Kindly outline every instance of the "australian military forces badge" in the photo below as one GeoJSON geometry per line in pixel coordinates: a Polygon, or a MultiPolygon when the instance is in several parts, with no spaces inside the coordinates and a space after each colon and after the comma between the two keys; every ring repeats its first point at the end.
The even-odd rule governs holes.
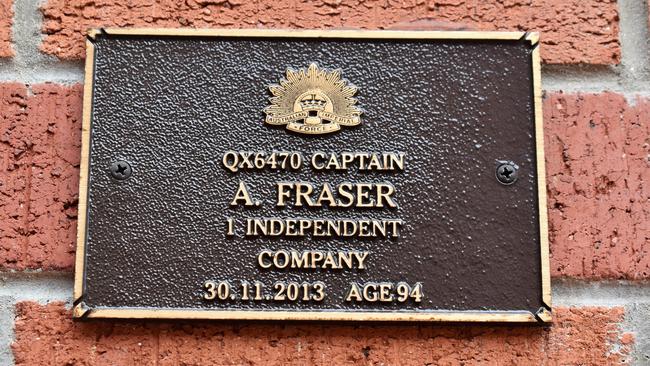
{"type": "Polygon", "coordinates": [[[286,79],[281,79],[280,84],[270,86],[270,90],[273,95],[270,99],[271,105],[265,109],[266,117],[266,123],[273,125],[287,125],[287,129],[300,133],[309,134],[325,134],[340,130],[341,126],[354,126],[360,124],[361,110],[355,105],[357,101],[353,96],[357,93],[357,88],[341,78],[340,70],[329,71],[318,67],[314,62],[306,69],[295,70],[287,69],[286,74],[286,79]]]}

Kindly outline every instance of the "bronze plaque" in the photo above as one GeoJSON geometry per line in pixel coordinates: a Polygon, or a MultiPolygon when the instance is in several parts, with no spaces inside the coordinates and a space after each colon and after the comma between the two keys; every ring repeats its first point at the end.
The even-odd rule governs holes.
{"type": "Polygon", "coordinates": [[[551,320],[538,35],[520,32],[455,32],[105,29],[90,32],[87,44],[86,79],[74,309],[75,318],[188,318],[209,319],[547,322],[551,320]]]}

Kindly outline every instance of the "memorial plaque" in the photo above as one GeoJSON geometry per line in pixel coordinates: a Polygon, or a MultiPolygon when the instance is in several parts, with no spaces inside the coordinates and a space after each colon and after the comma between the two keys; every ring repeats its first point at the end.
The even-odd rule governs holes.
{"type": "Polygon", "coordinates": [[[205,319],[550,322],[551,318],[538,35],[520,32],[456,32],[104,29],[90,32],[87,47],[74,311],[75,318],[178,318],[205,319]]]}

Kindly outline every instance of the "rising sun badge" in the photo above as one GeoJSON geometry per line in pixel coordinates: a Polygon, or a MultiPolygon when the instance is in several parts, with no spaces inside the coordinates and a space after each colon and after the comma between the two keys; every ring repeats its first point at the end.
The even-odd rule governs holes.
{"type": "Polygon", "coordinates": [[[265,109],[266,117],[266,123],[273,125],[287,125],[287,129],[300,133],[309,134],[325,134],[340,130],[341,126],[354,126],[360,124],[360,116],[362,112],[356,105],[357,101],[353,96],[357,93],[357,88],[341,78],[341,70],[331,70],[321,69],[313,62],[308,68],[299,70],[287,69],[286,74],[286,79],[281,79],[280,84],[270,86],[270,90],[273,96],[269,99],[272,104],[265,109]]]}

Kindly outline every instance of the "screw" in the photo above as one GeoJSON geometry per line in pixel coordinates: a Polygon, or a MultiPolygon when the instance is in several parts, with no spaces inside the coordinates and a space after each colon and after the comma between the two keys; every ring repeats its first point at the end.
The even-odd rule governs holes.
{"type": "Polygon", "coordinates": [[[110,168],[110,172],[112,177],[118,180],[124,180],[129,178],[132,174],[132,169],[129,163],[123,160],[119,160],[112,163],[110,168]]]}
{"type": "Polygon", "coordinates": [[[511,185],[517,180],[518,176],[518,171],[519,167],[513,162],[509,161],[498,161],[499,164],[496,170],[496,177],[499,182],[504,185],[511,185]]]}

